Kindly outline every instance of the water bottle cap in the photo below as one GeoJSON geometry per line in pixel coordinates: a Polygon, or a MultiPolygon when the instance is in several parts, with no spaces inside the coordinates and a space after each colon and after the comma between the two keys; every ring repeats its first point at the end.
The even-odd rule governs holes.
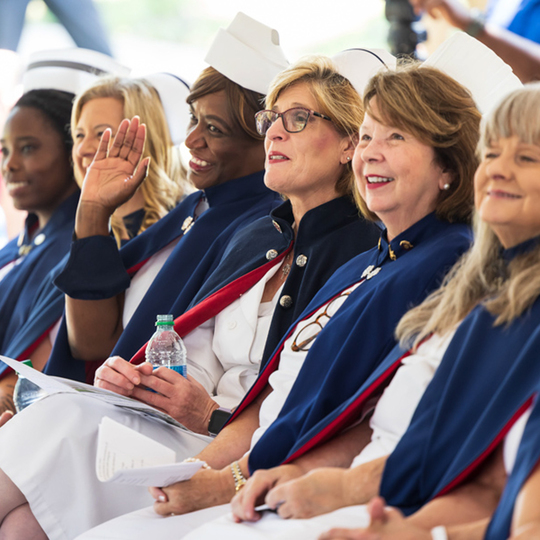
{"type": "Polygon", "coordinates": [[[157,326],[167,325],[170,326],[174,326],[173,314],[168,314],[166,315],[157,315],[157,320],[155,324],[157,326]]]}

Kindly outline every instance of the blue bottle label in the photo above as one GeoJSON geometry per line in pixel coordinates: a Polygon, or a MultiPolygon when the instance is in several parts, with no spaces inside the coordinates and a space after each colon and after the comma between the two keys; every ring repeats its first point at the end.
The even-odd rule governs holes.
{"type": "Polygon", "coordinates": [[[187,378],[187,366],[185,365],[178,365],[176,366],[172,366],[168,369],[171,369],[175,371],[184,377],[187,378]]]}
{"type": "MultiPolygon", "coordinates": [[[[187,378],[187,365],[178,365],[176,366],[171,366],[168,368],[174,371],[175,371],[184,377],[187,378]]],[[[160,367],[164,367],[165,366],[160,366],[154,365],[152,370],[156,370],[160,367]]]]}

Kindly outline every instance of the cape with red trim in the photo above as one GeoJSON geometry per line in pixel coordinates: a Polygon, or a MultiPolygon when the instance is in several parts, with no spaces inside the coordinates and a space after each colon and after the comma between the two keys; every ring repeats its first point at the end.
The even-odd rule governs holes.
{"type": "MultiPolygon", "coordinates": [[[[190,195],[168,214],[118,250],[113,239],[109,237],[93,237],[75,241],[69,261],[56,281],[64,291],[74,297],[86,299],[97,299],[111,297],[123,291],[129,286],[131,277],[140,269],[149,258],[178,237],[182,236],[170,256],[176,260],[174,277],[168,276],[167,289],[159,298],[145,298],[143,302],[154,301],[158,312],[167,312],[170,304],[169,296],[176,298],[182,291],[187,304],[192,300],[201,284],[216,267],[229,240],[237,230],[267,214],[282,200],[279,196],[264,186],[262,171],[190,195]],[[185,236],[182,229],[187,220],[192,220],[196,209],[204,194],[210,206],[193,224],[185,236]]],[[[29,333],[19,336],[10,356],[22,359],[46,336],[51,326],[55,324],[63,314],[63,294],[51,286],[41,294],[35,306],[36,319],[29,333]]],[[[79,380],[91,379],[97,363],[82,362],[73,358],[68,344],[65,319],[62,324],[45,372],[79,380]]]]}
{"type": "MultiPolygon", "coordinates": [[[[186,218],[192,215],[202,196],[202,191],[189,196],[178,206],[156,223],[132,240],[122,246],[119,257],[115,240],[111,237],[94,237],[90,240],[84,239],[71,245],[71,251],[80,249],[80,245],[90,242],[90,247],[100,253],[99,261],[108,261],[114,268],[114,272],[107,266],[101,270],[110,273],[110,277],[113,282],[120,282],[125,279],[126,267],[128,277],[134,275],[144,262],[155,253],[177,238],[182,232],[180,226],[186,218]],[[115,271],[120,277],[116,277],[115,271]]],[[[29,316],[31,324],[19,330],[10,341],[4,354],[10,357],[21,360],[27,358],[48,334],[50,330],[62,316],[64,309],[64,293],[54,285],[54,280],[64,269],[72,254],[68,253],[49,274],[42,284],[35,297],[29,316]]],[[[110,281],[104,278],[103,283],[105,288],[110,281]]],[[[1,365],[0,375],[7,366],[1,365]]],[[[92,277],[97,273],[92,273],[92,277]]]]}
{"type": "Polygon", "coordinates": [[[466,225],[442,223],[431,213],[389,243],[382,237],[379,247],[355,258],[334,274],[296,323],[289,330],[266,367],[238,409],[237,415],[253,400],[266,385],[270,374],[278,368],[284,342],[294,331],[297,324],[350,286],[360,281],[370,266],[381,268],[379,272],[361,283],[327,324],[310,349],[288,397],[276,421],[269,427],[250,453],[249,464],[250,470],[272,467],[295,458],[322,441],[318,438],[334,411],[355,394],[395,345],[394,329],[401,316],[411,305],[419,303],[430,291],[439,286],[444,275],[471,243],[470,229],[466,225]],[[389,254],[395,255],[394,261],[389,254]]]}
{"type": "MultiPolygon", "coordinates": [[[[408,515],[433,498],[448,492],[466,480],[485,460],[502,440],[517,419],[530,404],[540,378],[540,363],[537,358],[540,342],[540,298],[521,316],[508,325],[493,327],[494,317],[482,306],[475,308],[459,326],[432,381],[426,390],[414,414],[409,427],[387,462],[381,485],[381,494],[390,505],[398,507],[408,515]]],[[[507,251],[512,257],[528,247],[522,245],[507,251]]]]}
{"type": "Polygon", "coordinates": [[[9,345],[16,334],[32,325],[31,310],[36,293],[41,285],[46,279],[52,268],[65,256],[69,249],[74,224],[75,214],[80,192],[78,190],[58,207],[44,228],[34,237],[32,242],[28,241],[30,228],[37,224],[35,215],[30,214],[26,221],[23,243],[32,247],[27,254],[19,257],[18,253],[17,240],[13,240],[2,251],[1,259],[11,258],[16,249],[16,263],[0,282],[0,354],[6,354],[9,349],[9,345]]]}
{"type": "MultiPolygon", "coordinates": [[[[281,292],[281,298],[288,297],[289,302],[278,302],[271,323],[265,349],[273,350],[290,324],[302,311],[335,270],[352,258],[375,245],[379,236],[379,229],[359,216],[356,207],[348,197],[340,197],[308,211],[301,220],[295,239],[292,226],[294,219],[291,205],[288,201],[272,212],[271,216],[262,219],[237,234],[230,244],[219,266],[201,289],[190,309],[175,320],[175,329],[182,337],[204,322],[213,317],[259,281],[273,265],[280,263],[289,251],[294,241],[293,263],[281,292]]],[[[133,362],[144,361],[144,345],[133,358],[133,362]]],[[[153,333],[153,329],[147,333],[149,339],[153,333]]]]}
{"type": "Polygon", "coordinates": [[[540,462],[540,402],[538,398],[540,387],[537,386],[534,406],[526,425],[518,451],[514,467],[509,477],[498,506],[489,525],[484,540],[507,540],[510,536],[510,531],[514,510],[515,503],[521,489],[540,462]]]}

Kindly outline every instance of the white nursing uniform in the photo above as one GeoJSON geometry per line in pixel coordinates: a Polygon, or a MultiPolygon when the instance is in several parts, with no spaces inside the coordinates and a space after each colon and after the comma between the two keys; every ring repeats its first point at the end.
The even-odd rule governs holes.
{"type": "MultiPolygon", "coordinates": [[[[146,488],[98,482],[95,472],[95,460],[98,424],[105,415],[175,450],[178,462],[199,452],[213,439],[169,426],[164,426],[146,418],[79,394],[56,394],[40,401],[14,417],[0,432],[0,467],[23,492],[40,524],[51,540],[69,540],[104,521],[148,505],[154,502],[146,488]]],[[[274,267],[263,279],[211,321],[187,335],[185,341],[188,352],[188,370],[216,399],[220,404],[228,407],[238,404],[256,377],[275,303],[279,297],[279,292],[272,302],[261,304],[265,283],[276,272],[274,267]]]]}
{"type": "MultiPolygon", "coordinates": [[[[204,510],[181,516],[157,518],[151,507],[111,521],[81,536],[78,540],[116,539],[135,540],[153,537],[165,540],[182,538],[192,540],[206,539],[237,540],[277,539],[281,540],[316,539],[323,532],[333,527],[366,527],[370,522],[364,505],[348,507],[307,520],[283,520],[273,513],[267,512],[259,522],[237,524],[233,522],[229,504],[217,508],[204,510]],[[218,520],[210,521],[219,511],[223,514],[218,520]]],[[[387,455],[392,451],[407,428],[418,403],[432,378],[455,332],[451,332],[443,336],[433,335],[421,345],[415,353],[406,357],[390,383],[384,391],[375,408],[370,424],[373,430],[372,441],[355,459],[352,466],[357,466],[365,462],[387,455]]],[[[284,350],[290,350],[286,343],[284,350]]]]}

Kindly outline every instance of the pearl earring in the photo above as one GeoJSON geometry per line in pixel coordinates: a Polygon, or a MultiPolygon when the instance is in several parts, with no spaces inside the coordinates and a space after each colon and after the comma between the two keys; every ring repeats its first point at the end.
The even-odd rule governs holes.
{"type": "Polygon", "coordinates": [[[448,190],[450,189],[450,183],[445,183],[443,186],[443,190],[447,191],[448,190]]]}
{"type": "Polygon", "coordinates": [[[350,161],[351,159],[351,157],[349,156],[347,156],[347,161],[350,161]]]}

